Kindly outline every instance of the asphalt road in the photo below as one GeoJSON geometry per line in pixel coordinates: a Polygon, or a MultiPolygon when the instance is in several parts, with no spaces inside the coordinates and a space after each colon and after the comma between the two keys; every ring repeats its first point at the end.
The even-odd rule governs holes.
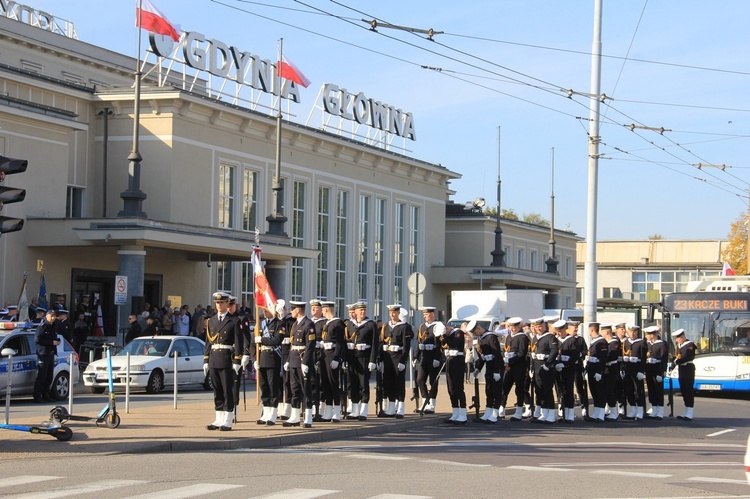
{"type": "Polygon", "coordinates": [[[743,462],[750,424],[747,414],[747,400],[699,397],[695,421],[683,424],[674,419],[661,422],[537,426],[527,422],[513,423],[506,421],[493,425],[471,424],[465,427],[442,425],[352,440],[273,450],[238,449],[234,451],[102,456],[68,455],[63,459],[53,453],[2,460],[0,471],[0,494],[4,497],[62,497],[99,498],[106,494],[117,497],[190,497],[228,495],[247,497],[311,498],[316,497],[388,498],[427,497],[536,497],[575,498],[602,497],[615,498],[638,497],[750,497],[750,486],[746,483],[743,462]]]}

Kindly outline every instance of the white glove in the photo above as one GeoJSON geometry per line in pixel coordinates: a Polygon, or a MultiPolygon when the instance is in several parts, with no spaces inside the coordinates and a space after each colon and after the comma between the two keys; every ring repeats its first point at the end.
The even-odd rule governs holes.
{"type": "Polygon", "coordinates": [[[260,367],[258,362],[256,360],[253,364],[253,366],[256,372],[259,371],[260,367]]]}
{"type": "Polygon", "coordinates": [[[638,372],[636,377],[638,381],[642,381],[643,380],[645,376],[644,373],[640,372],[638,372]]]}
{"type": "Polygon", "coordinates": [[[655,379],[657,383],[661,383],[663,381],[663,377],[661,375],[657,375],[655,378],[655,379]]]}
{"type": "Polygon", "coordinates": [[[304,376],[308,376],[307,375],[309,371],[309,366],[305,364],[302,364],[301,369],[302,371],[304,376]]]}
{"type": "Polygon", "coordinates": [[[435,337],[439,337],[445,335],[446,331],[445,325],[439,322],[437,323],[436,323],[433,329],[433,333],[435,337]]]}
{"type": "Polygon", "coordinates": [[[475,369],[473,373],[473,377],[475,378],[479,377],[480,371],[479,369],[475,369]]]}
{"type": "Polygon", "coordinates": [[[494,381],[496,382],[500,381],[501,378],[500,373],[494,373],[493,376],[494,381]]]}
{"type": "Polygon", "coordinates": [[[413,359],[415,360],[412,360],[412,367],[416,367],[417,365],[417,361],[418,363],[417,359],[413,359]]]}
{"type": "Polygon", "coordinates": [[[529,373],[528,373],[530,378],[533,378],[534,376],[532,369],[531,371],[530,369],[529,373]]]}
{"type": "Polygon", "coordinates": [[[342,368],[345,370],[348,370],[348,362],[343,362],[342,364],[342,368]]]}
{"type": "Polygon", "coordinates": [[[209,371],[209,364],[204,362],[203,367],[204,376],[207,376],[209,371]]]}
{"type": "Polygon", "coordinates": [[[544,364],[540,367],[546,371],[549,371],[549,367],[545,364],[544,364]]]}
{"type": "Polygon", "coordinates": [[[339,361],[335,360],[332,360],[330,364],[330,368],[333,369],[339,368],[338,367],[339,365],[339,361]]]}
{"type": "Polygon", "coordinates": [[[384,369],[383,363],[382,362],[378,362],[380,363],[377,363],[377,367],[378,371],[382,373],[384,369]]]}
{"type": "Polygon", "coordinates": [[[261,336],[254,336],[254,342],[257,344],[261,344],[261,336]]]}
{"type": "Polygon", "coordinates": [[[563,371],[561,370],[566,366],[562,363],[559,363],[555,365],[555,370],[559,372],[563,371]]]}
{"type": "Polygon", "coordinates": [[[241,365],[243,368],[247,367],[250,363],[250,356],[248,355],[243,355],[241,361],[241,365]]]}
{"type": "Polygon", "coordinates": [[[400,362],[397,366],[398,371],[400,372],[405,370],[405,364],[401,363],[400,362]]]}
{"type": "Polygon", "coordinates": [[[233,366],[232,366],[235,372],[235,373],[239,374],[242,366],[239,364],[233,364],[233,366]]]}
{"type": "Polygon", "coordinates": [[[595,381],[600,382],[602,378],[602,375],[600,373],[596,373],[594,376],[595,381]]]}
{"type": "Polygon", "coordinates": [[[283,366],[284,370],[285,371],[289,371],[289,362],[285,362],[283,366]]]}
{"type": "Polygon", "coordinates": [[[377,369],[377,365],[375,363],[371,362],[369,363],[368,364],[368,370],[371,372],[377,369]]]}
{"type": "Polygon", "coordinates": [[[434,360],[433,361],[433,366],[434,368],[438,368],[440,365],[440,361],[436,359],[434,360]]]}
{"type": "Polygon", "coordinates": [[[625,375],[624,371],[621,371],[620,374],[621,379],[625,380],[623,379],[625,379],[625,375]]]}

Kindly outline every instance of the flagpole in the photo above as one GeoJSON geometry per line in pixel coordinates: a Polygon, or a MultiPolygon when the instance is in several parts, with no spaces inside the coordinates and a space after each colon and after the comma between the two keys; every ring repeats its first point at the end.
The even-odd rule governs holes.
{"type": "Polygon", "coordinates": [[[275,84],[278,96],[276,123],[276,151],[275,172],[272,189],[273,190],[272,213],[266,219],[269,224],[268,234],[272,235],[288,237],[284,230],[284,225],[287,219],[283,214],[282,209],[282,204],[283,188],[281,184],[280,172],[281,154],[282,120],[281,103],[282,94],[281,87],[281,78],[280,74],[283,57],[283,37],[279,41],[279,57],[276,66],[275,84]]]}
{"type": "Polygon", "coordinates": [[[140,188],[140,165],[142,158],[139,152],[139,131],[140,111],[141,77],[140,59],[142,30],[141,26],[142,14],[142,0],[138,0],[138,23],[137,63],[134,75],[135,81],[134,112],[134,121],[132,143],[132,150],[127,159],[129,163],[128,178],[128,189],[119,195],[124,200],[123,209],[118,214],[119,217],[127,217],[146,218],[146,214],[142,208],[143,201],[147,196],[140,188]]]}
{"type": "Polygon", "coordinates": [[[23,277],[23,282],[21,290],[18,297],[17,304],[19,307],[19,317],[20,315],[20,309],[21,301],[25,287],[27,282],[28,272],[24,272],[23,277]]]}

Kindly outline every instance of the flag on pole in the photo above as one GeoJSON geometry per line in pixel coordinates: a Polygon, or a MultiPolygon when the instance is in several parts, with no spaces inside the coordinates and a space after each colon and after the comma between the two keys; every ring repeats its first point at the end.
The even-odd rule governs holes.
{"type": "Polygon", "coordinates": [[[46,287],[46,283],[44,274],[42,271],[40,278],[39,292],[38,294],[39,306],[45,309],[48,309],[47,299],[46,298],[47,294],[46,287]]]}
{"type": "Polygon", "coordinates": [[[735,272],[732,268],[728,262],[724,262],[723,265],[722,276],[736,276],[735,272]]]}
{"type": "Polygon", "coordinates": [[[18,322],[25,322],[29,320],[28,307],[29,307],[28,302],[26,289],[27,285],[27,273],[24,273],[22,288],[19,299],[18,306],[18,322]]]}
{"type": "Polygon", "coordinates": [[[170,37],[176,42],[180,40],[179,25],[173,25],[168,19],[160,10],[156,8],[150,0],[138,0],[136,11],[136,27],[144,29],[148,31],[170,37]]]}
{"type": "Polygon", "coordinates": [[[273,313],[276,302],[276,298],[267,280],[261,260],[261,248],[254,245],[253,250],[252,263],[254,271],[254,282],[255,302],[257,307],[267,309],[273,313]]]}
{"type": "Polygon", "coordinates": [[[286,57],[282,55],[281,60],[278,64],[278,75],[282,78],[292,81],[306,88],[311,84],[310,80],[290,61],[286,57]]]}
{"type": "Polygon", "coordinates": [[[95,327],[94,336],[98,336],[100,337],[105,335],[104,330],[103,322],[101,305],[98,303],[97,309],[97,313],[95,327]]]}

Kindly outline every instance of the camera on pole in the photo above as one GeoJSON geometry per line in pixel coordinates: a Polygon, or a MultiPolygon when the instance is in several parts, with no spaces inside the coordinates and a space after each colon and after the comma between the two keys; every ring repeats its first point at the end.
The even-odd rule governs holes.
{"type": "MultiPolygon", "coordinates": [[[[25,200],[26,190],[5,186],[5,178],[9,175],[26,172],[28,163],[26,160],[10,158],[0,155],[0,214],[5,204],[16,203],[25,200]]],[[[21,230],[24,224],[24,220],[22,219],[0,216],[0,235],[21,230]]]]}

